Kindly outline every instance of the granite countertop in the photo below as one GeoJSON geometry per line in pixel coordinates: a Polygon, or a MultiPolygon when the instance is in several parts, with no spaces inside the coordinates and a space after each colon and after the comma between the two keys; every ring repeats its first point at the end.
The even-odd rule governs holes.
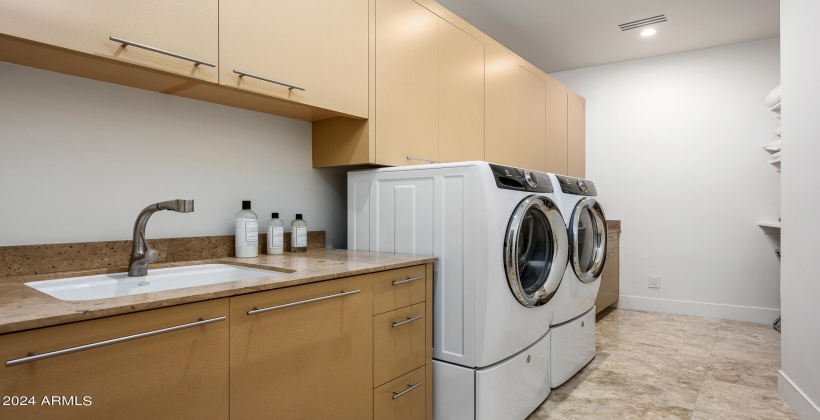
{"type": "Polygon", "coordinates": [[[261,255],[256,258],[223,258],[163,264],[152,264],[149,269],[183,266],[197,264],[221,263],[282,270],[275,274],[255,279],[105,299],[82,301],[63,301],[26,286],[24,282],[128,271],[126,267],[10,277],[4,278],[0,285],[0,334],[73,322],[151,309],[286,287],[296,285],[411,266],[436,261],[435,257],[427,257],[359,251],[330,249],[312,249],[300,254],[288,253],[281,255],[261,255]]]}

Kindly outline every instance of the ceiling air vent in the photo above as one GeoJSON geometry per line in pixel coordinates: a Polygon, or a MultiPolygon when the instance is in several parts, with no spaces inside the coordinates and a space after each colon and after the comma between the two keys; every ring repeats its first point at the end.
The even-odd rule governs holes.
{"type": "Polygon", "coordinates": [[[659,23],[666,22],[667,20],[664,14],[660,15],[635,21],[622,24],[619,25],[622,31],[625,31],[641,27],[659,23]]]}

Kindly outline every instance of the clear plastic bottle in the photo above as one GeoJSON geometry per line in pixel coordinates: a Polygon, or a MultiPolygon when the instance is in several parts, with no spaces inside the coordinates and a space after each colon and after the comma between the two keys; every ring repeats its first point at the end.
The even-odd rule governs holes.
{"type": "Polygon", "coordinates": [[[283,254],[283,231],[284,233],[283,222],[279,218],[279,213],[272,213],[271,218],[267,224],[267,254],[283,254]]]}
{"type": "Polygon", "coordinates": [[[307,252],[307,222],[302,219],[302,214],[296,214],[296,219],[291,224],[292,229],[291,238],[291,252],[307,252]]]}
{"type": "Polygon", "coordinates": [[[255,212],[251,210],[251,201],[242,201],[242,210],[236,215],[235,222],[235,253],[237,258],[250,258],[258,256],[258,218],[255,212]]]}

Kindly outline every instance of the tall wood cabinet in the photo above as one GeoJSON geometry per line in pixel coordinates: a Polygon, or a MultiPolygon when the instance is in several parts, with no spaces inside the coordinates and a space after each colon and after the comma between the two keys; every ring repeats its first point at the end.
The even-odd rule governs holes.
{"type": "Polygon", "coordinates": [[[520,68],[518,56],[511,51],[496,42],[491,42],[486,45],[485,76],[485,160],[496,163],[518,167],[520,158],[518,141],[519,135],[518,93],[520,68]]]}
{"type": "Polygon", "coordinates": [[[559,174],[568,174],[568,89],[553,79],[548,77],[547,81],[546,108],[546,127],[547,131],[546,142],[546,171],[559,174]]]}
{"type": "Polygon", "coordinates": [[[567,103],[568,138],[567,143],[567,174],[571,176],[582,178],[585,176],[585,142],[586,134],[585,125],[586,117],[585,112],[586,102],[584,98],[572,92],[569,92],[567,103]]]}
{"type": "Polygon", "coordinates": [[[519,66],[518,75],[518,97],[519,101],[518,112],[519,128],[518,132],[519,166],[525,168],[540,171],[546,171],[546,87],[544,79],[519,66]]]}

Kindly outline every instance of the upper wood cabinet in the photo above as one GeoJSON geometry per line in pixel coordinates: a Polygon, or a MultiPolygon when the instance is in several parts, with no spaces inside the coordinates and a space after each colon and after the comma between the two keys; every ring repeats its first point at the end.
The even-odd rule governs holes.
{"type": "Polygon", "coordinates": [[[568,111],[567,107],[568,95],[569,90],[552,78],[547,78],[546,107],[546,171],[559,174],[568,174],[568,111]]]}
{"type": "Polygon", "coordinates": [[[438,74],[439,68],[439,17],[411,0],[379,0],[376,6],[376,32],[375,55],[376,65],[375,104],[376,110],[371,120],[375,125],[375,163],[393,166],[430,163],[421,159],[438,161],[439,102],[438,74]]]}
{"type": "Polygon", "coordinates": [[[121,1],[97,0],[80,0],[64,2],[49,2],[18,0],[5,0],[0,3],[0,33],[41,43],[137,65],[217,83],[217,68],[188,61],[184,57],[216,65],[219,61],[218,40],[218,0],[177,0],[172,2],[159,0],[121,1]],[[134,45],[123,46],[122,42],[111,40],[111,37],[160,50],[171,54],[148,50],[134,45]]]}
{"type": "Polygon", "coordinates": [[[518,108],[519,130],[519,166],[526,169],[541,171],[546,171],[545,151],[546,147],[546,85],[544,80],[520,66],[518,72],[518,96],[519,104],[518,108]]]}
{"type": "Polygon", "coordinates": [[[219,80],[221,84],[366,118],[368,114],[368,0],[324,1],[246,0],[219,0],[219,49],[220,65],[219,80]],[[272,80],[268,81],[240,75],[237,71],[272,80]],[[305,89],[291,88],[284,83],[305,89]]]}
{"type": "Polygon", "coordinates": [[[484,132],[485,94],[484,89],[485,69],[484,44],[443,19],[439,19],[439,59],[438,84],[439,130],[438,136],[439,156],[438,160],[445,162],[484,160],[484,132]]]}
{"type": "Polygon", "coordinates": [[[4,362],[19,361],[34,353],[44,355],[74,347],[75,351],[42,359],[0,368],[0,394],[11,397],[35,396],[35,404],[24,406],[0,406],[0,418],[29,419],[59,418],[64,419],[112,418],[121,419],[182,418],[227,419],[229,415],[228,383],[229,375],[228,353],[229,343],[228,298],[208,301],[0,335],[0,357],[4,362]],[[75,399],[71,406],[42,404],[42,399],[49,396],[75,399]],[[101,342],[126,337],[133,338],[118,343],[98,346],[101,342]],[[88,348],[76,350],[80,345],[88,348]],[[162,331],[173,327],[177,330],[162,331]]]}
{"type": "Polygon", "coordinates": [[[567,173],[568,175],[581,178],[585,178],[585,108],[586,102],[584,98],[570,91],[568,94],[568,119],[568,140],[567,144],[568,148],[567,173]]]}
{"type": "Polygon", "coordinates": [[[486,44],[485,76],[485,160],[503,165],[518,166],[520,158],[518,141],[519,135],[518,93],[519,59],[513,52],[495,42],[486,44]]]}

